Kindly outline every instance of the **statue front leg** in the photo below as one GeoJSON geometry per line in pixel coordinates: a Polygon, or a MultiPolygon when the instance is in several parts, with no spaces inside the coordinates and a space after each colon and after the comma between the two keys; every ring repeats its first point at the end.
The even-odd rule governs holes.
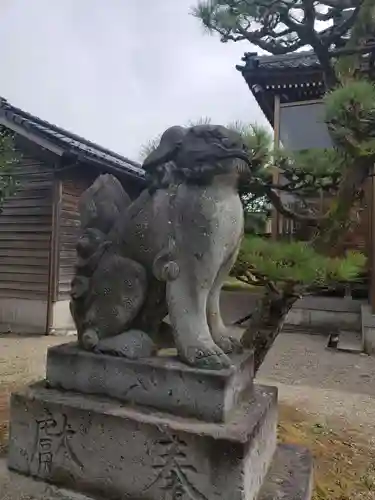
{"type": "Polygon", "coordinates": [[[182,185],[179,189],[174,203],[173,222],[173,231],[175,251],[174,258],[180,271],[167,282],[167,300],[169,316],[174,331],[175,343],[180,357],[189,364],[202,368],[215,369],[231,367],[231,361],[213,339],[208,325],[207,308],[209,296],[219,272],[229,256],[233,254],[242,235],[242,207],[239,197],[229,188],[224,185],[199,187],[182,185]]]}
{"type": "MultiPolygon", "coordinates": [[[[167,283],[167,298],[169,318],[173,328],[175,342],[179,355],[186,363],[200,368],[215,369],[227,368],[231,366],[231,362],[221,348],[216,345],[211,336],[207,321],[206,308],[209,288],[202,288],[200,280],[196,278],[196,270],[190,268],[182,265],[179,276],[173,281],[167,283]]],[[[215,276],[211,276],[212,283],[215,276]]]]}

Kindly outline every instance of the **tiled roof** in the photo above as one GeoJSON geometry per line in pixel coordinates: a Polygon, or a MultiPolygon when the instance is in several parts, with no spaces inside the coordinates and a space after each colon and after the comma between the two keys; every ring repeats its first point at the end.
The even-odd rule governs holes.
{"type": "MultiPolygon", "coordinates": [[[[301,50],[301,51],[280,55],[259,55],[255,52],[249,52],[245,53],[242,59],[245,64],[237,66],[237,69],[242,72],[246,72],[254,70],[263,71],[274,70],[278,71],[294,69],[301,70],[320,70],[320,64],[313,50],[301,50]]],[[[364,68],[369,62],[371,53],[375,52],[375,37],[373,41],[371,38],[366,46],[362,47],[363,57],[364,68]]]]}
{"type": "Polygon", "coordinates": [[[280,70],[312,68],[319,68],[319,63],[316,56],[313,51],[302,51],[283,55],[268,55],[260,56],[256,53],[245,53],[244,57],[242,58],[245,63],[245,66],[236,66],[240,71],[255,70],[280,70]]]}
{"type": "Polygon", "coordinates": [[[9,104],[7,100],[0,98],[0,114],[5,118],[28,131],[33,133],[41,137],[52,144],[70,153],[74,153],[84,157],[88,161],[92,160],[107,165],[111,165],[117,169],[122,169],[131,175],[140,178],[145,178],[145,173],[139,164],[83,138],[77,135],[67,131],[39,118],[9,104]]]}

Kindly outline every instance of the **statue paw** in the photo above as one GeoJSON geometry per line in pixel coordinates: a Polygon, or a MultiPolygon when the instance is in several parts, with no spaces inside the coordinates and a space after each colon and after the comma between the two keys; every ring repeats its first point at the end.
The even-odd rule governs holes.
{"type": "Polygon", "coordinates": [[[214,370],[218,370],[230,368],[233,365],[230,359],[217,345],[213,344],[208,346],[203,346],[189,347],[186,355],[181,356],[187,363],[197,368],[214,370]]]}
{"type": "Polygon", "coordinates": [[[99,341],[98,335],[97,334],[94,330],[88,329],[83,334],[81,338],[80,343],[85,350],[94,350],[97,345],[99,341]]]}
{"type": "Polygon", "coordinates": [[[222,349],[224,353],[228,354],[233,353],[241,353],[243,350],[243,346],[242,348],[241,342],[234,337],[230,336],[221,336],[221,337],[216,340],[215,338],[215,341],[216,345],[217,345],[222,349]]]}
{"type": "Polygon", "coordinates": [[[156,346],[149,336],[140,330],[129,330],[118,335],[100,340],[95,348],[95,352],[115,356],[124,357],[130,359],[136,359],[149,357],[155,354],[156,350],[156,346]]]}

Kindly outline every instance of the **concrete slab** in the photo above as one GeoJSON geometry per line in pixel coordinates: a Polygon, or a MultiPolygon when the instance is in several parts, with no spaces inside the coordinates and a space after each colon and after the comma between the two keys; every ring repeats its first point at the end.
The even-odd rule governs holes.
{"type": "Polygon", "coordinates": [[[277,500],[281,499],[300,500],[309,500],[312,498],[313,482],[313,461],[311,453],[307,449],[294,445],[281,444],[277,448],[271,466],[259,495],[258,500],[277,500]]]}
{"type": "Polygon", "coordinates": [[[362,306],[361,312],[362,332],[362,340],[364,348],[364,352],[372,356],[375,356],[375,315],[372,313],[371,306],[368,304],[362,306]]]}
{"type": "Polygon", "coordinates": [[[217,371],[192,368],[180,362],[175,357],[156,357],[133,360],[125,358],[87,352],[80,349],[73,343],[53,347],[48,350],[47,359],[46,379],[49,387],[78,392],[84,394],[93,394],[109,396],[122,401],[148,406],[177,415],[190,416],[204,420],[219,422],[228,420],[232,412],[246,395],[247,400],[253,388],[253,354],[249,352],[233,357],[233,369],[217,371]]]}
{"type": "Polygon", "coordinates": [[[337,348],[340,351],[349,352],[355,354],[359,354],[363,352],[363,347],[362,336],[360,332],[344,330],[341,330],[339,333],[337,348]]]}
{"type": "Polygon", "coordinates": [[[320,333],[329,333],[333,329],[341,328],[360,331],[360,320],[361,308],[363,301],[346,298],[322,297],[306,296],[296,302],[288,314],[285,320],[286,327],[305,327],[309,329],[319,329],[320,333]]]}
{"type": "Polygon", "coordinates": [[[43,388],[43,384],[36,384],[12,396],[9,456],[9,465],[12,470],[96,497],[113,498],[146,498],[150,500],[159,500],[167,494],[189,492],[190,497],[211,500],[226,498],[233,500],[255,500],[269,468],[276,446],[277,406],[277,392],[275,388],[260,386],[255,388],[252,400],[240,406],[229,424],[206,423],[199,421],[122,405],[112,400],[43,388]]]}

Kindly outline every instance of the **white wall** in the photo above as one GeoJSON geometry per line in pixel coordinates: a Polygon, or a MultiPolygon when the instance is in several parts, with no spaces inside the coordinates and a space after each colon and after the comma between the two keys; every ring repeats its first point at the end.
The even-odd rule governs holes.
{"type": "Polygon", "coordinates": [[[59,301],[53,304],[52,322],[51,333],[54,334],[74,334],[76,330],[72,317],[70,313],[69,304],[69,300],[65,300],[59,301]]]}
{"type": "Polygon", "coordinates": [[[33,334],[45,334],[46,329],[47,307],[47,301],[39,300],[32,300],[16,298],[0,298],[0,333],[33,334]]]}

